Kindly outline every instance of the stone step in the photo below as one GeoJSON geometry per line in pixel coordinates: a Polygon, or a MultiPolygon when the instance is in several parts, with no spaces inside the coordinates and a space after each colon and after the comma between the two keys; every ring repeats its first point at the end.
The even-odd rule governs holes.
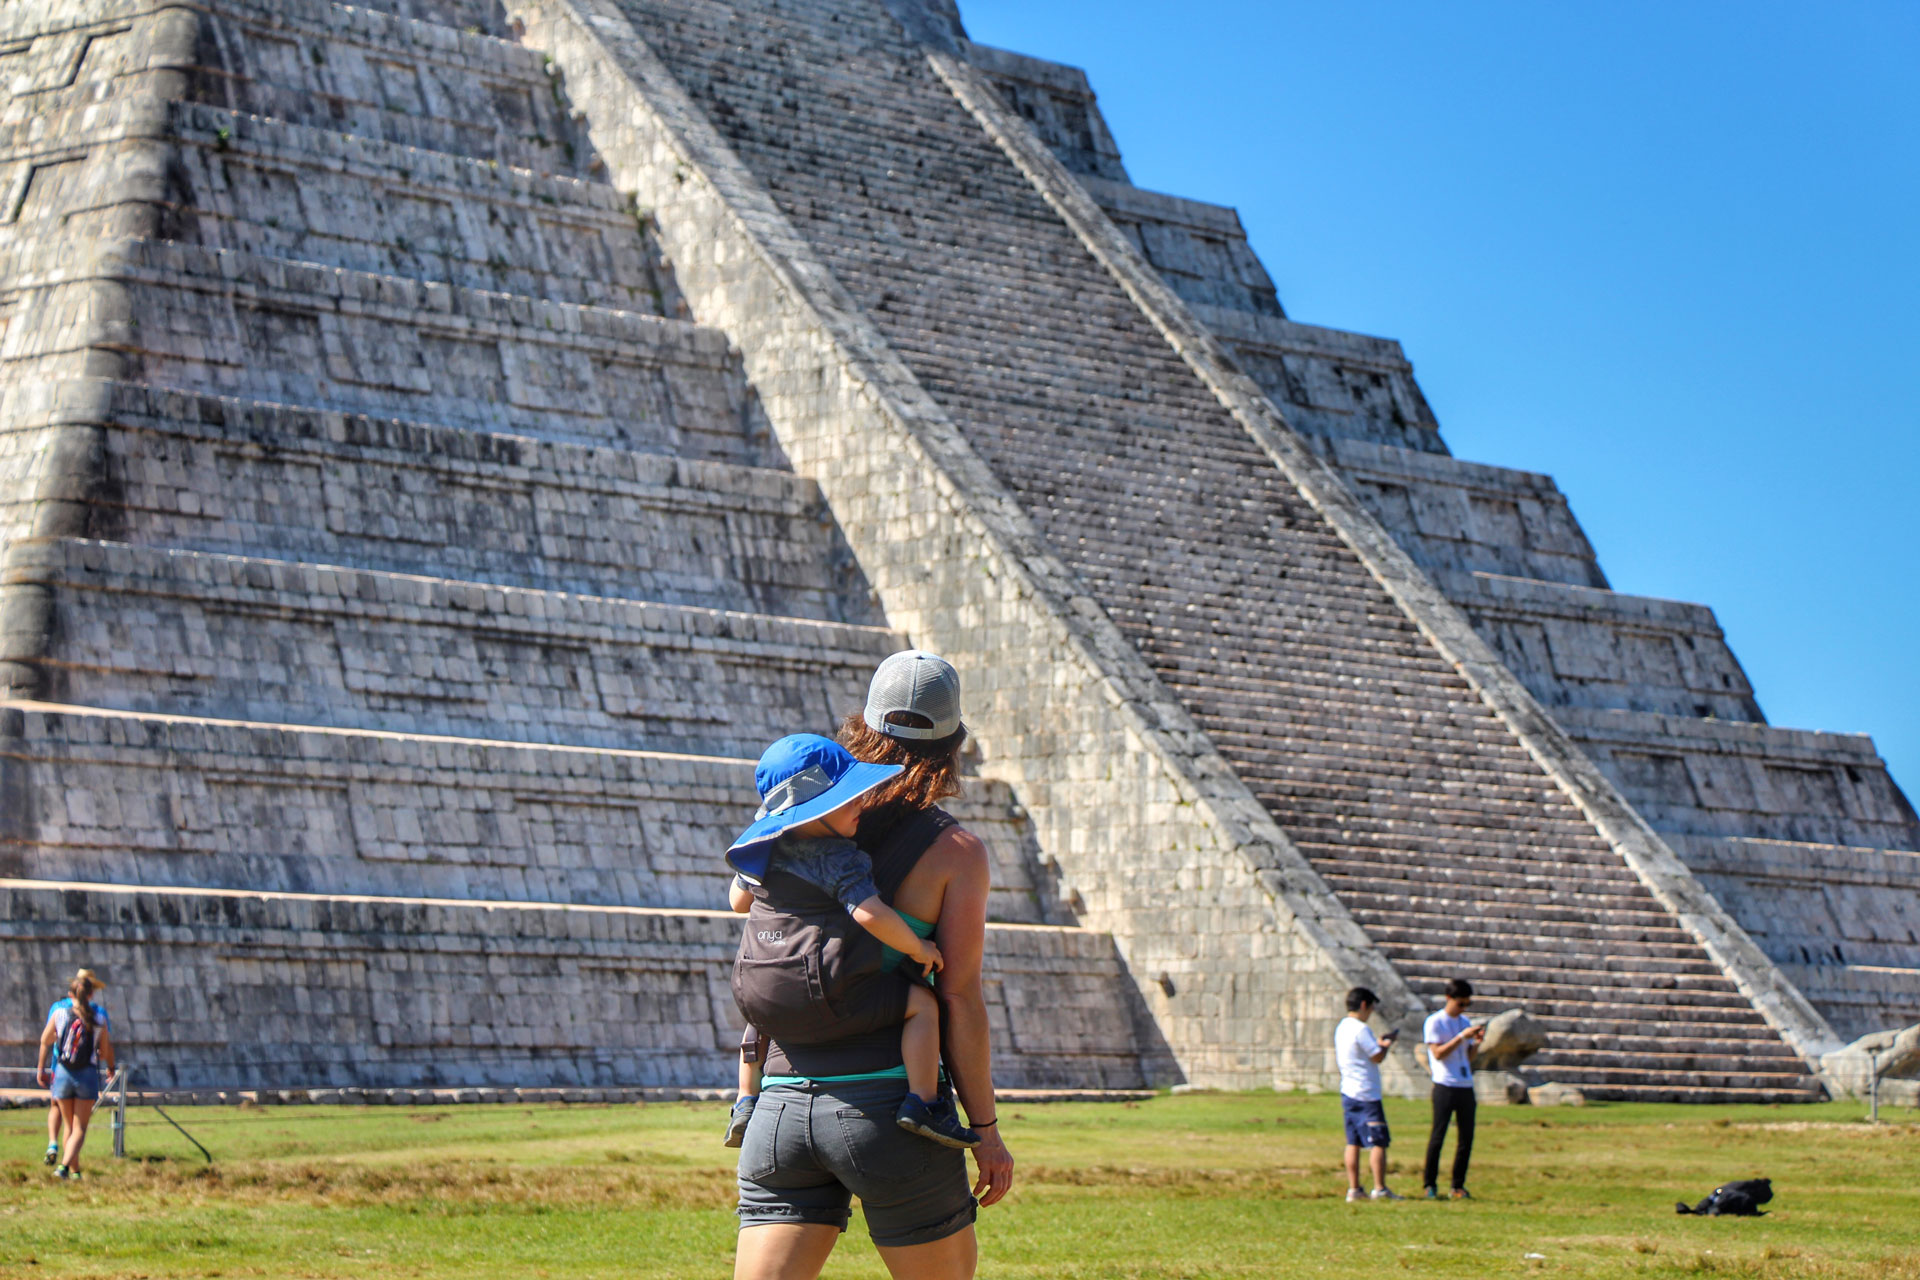
{"type": "Polygon", "coordinates": [[[1582,1087],[1583,1094],[1593,1101],[1671,1103],[1694,1105],[1777,1105],[1825,1101],[1825,1091],[1815,1081],[1802,1089],[1774,1089],[1743,1087],[1731,1088],[1700,1088],[1674,1084],[1620,1085],[1582,1087]]]}
{"type": "Polygon", "coordinates": [[[1752,1006],[1729,982],[1672,976],[1670,986],[1607,984],[1605,973],[1546,972],[1531,965],[1532,957],[1510,957],[1483,965],[1452,962],[1452,957],[1433,957],[1408,948],[1382,948],[1402,976],[1417,990],[1439,990],[1450,978],[1463,977],[1494,1001],[1521,1003],[1541,1017],[1591,1017],[1656,1016],[1675,1019],[1675,1034],[1685,1033],[1685,1019],[1694,1010],[1708,1010],[1721,1019],[1752,1006]]]}
{"type": "Polygon", "coordinates": [[[783,471],[560,443],[426,424],[164,390],[121,382],[73,381],[23,389],[11,399],[0,437],[26,443],[38,431],[65,423],[101,427],[105,484],[91,511],[92,536],[114,541],[332,564],[757,613],[873,624],[881,621],[813,483],[783,471]]]}
{"type": "Polygon", "coordinates": [[[829,733],[846,710],[861,706],[874,666],[906,642],[885,629],[252,558],[53,538],[11,544],[0,580],[12,600],[37,587],[55,641],[52,654],[2,653],[39,671],[44,700],[118,709],[552,743],[754,757],[776,737],[810,728],[829,733]]]}
{"type": "Polygon", "coordinates": [[[173,104],[175,198],[164,224],[167,237],[215,248],[557,301],[684,317],[685,311],[631,201],[601,185],[195,104],[173,104]]]}
{"type": "Polygon", "coordinates": [[[1476,1000],[1476,1016],[1490,1016],[1508,1007],[1522,1007],[1547,1026],[1556,1045],[1563,1040],[1571,1047],[1592,1047],[1588,1042],[1618,1044],[1623,1058],[1641,1050],[1656,1051],[1663,1044],[1749,1054],[1753,1053],[1798,1058],[1759,1015],[1750,1009],[1732,1011],[1726,1019],[1717,1019],[1708,1011],[1697,1011],[1678,1032],[1665,1017],[1614,1005],[1607,1014],[1538,1012],[1523,1000],[1476,1000]]]}
{"type": "Polygon", "coordinates": [[[1555,1080],[1581,1084],[1583,1090],[1588,1082],[1604,1087],[1651,1088],[1683,1078],[1687,1087],[1703,1089],[1740,1089],[1745,1088],[1810,1089],[1818,1086],[1807,1070],[1780,1070],[1777,1065],[1738,1058],[1692,1062],[1677,1054],[1668,1062],[1650,1061],[1644,1066],[1616,1066],[1587,1055],[1553,1054],[1543,1051],[1537,1071],[1555,1080]]]}
{"type": "MultiPolygon", "coordinates": [[[[1559,839],[1532,860],[1538,869],[1577,878],[1623,880],[1623,866],[1608,867],[1592,848],[1581,849],[1579,826],[1514,803],[1464,794],[1424,797],[1415,793],[1380,801],[1355,794],[1357,788],[1342,790],[1303,783],[1291,800],[1289,828],[1299,830],[1304,838],[1365,832],[1383,834],[1472,818],[1487,833],[1482,847],[1490,853],[1499,849],[1502,833],[1522,833],[1536,840],[1559,839]]],[[[1384,857],[1394,860],[1409,853],[1426,853],[1425,847],[1380,850],[1384,857]]],[[[1254,773],[1253,778],[1270,785],[1280,780],[1254,773]]],[[[1469,859],[1462,868],[1479,866],[1469,859]]]]}
{"type": "Polygon", "coordinates": [[[1674,917],[1648,898],[1639,896],[1582,894],[1545,890],[1518,890],[1436,883],[1423,885],[1417,897],[1395,892],[1392,881],[1355,874],[1316,863],[1316,869],[1354,909],[1374,919],[1400,921],[1403,927],[1416,928],[1424,921],[1466,919],[1487,922],[1488,928],[1525,935],[1530,925],[1584,930],[1586,922],[1599,918],[1638,929],[1668,930],[1674,917]]]}
{"type": "Polygon", "coordinates": [[[1657,1027],[1642,1027],[1644,1035],[1614,1036],[1591,1032],[1589,1028],[1553,1029],[1549,1051],[1556,1056],[1599,1052],[1609,1055],[1614,1061],[1665,1065],[1671,1058],[1726,1059],[1758,1064],[1771,1060],[1792,1065],[1801,1062],[1793,1051],[1773,1036],[1762,1038],[1689,1034],[1683,1037],[1661,1035],[1657,1027]]]}
{"type": "Polygon", "coordinates": [[[735,355],[721,332],[677,320],[296,263],[169,242],[133,239],[103,250],[98,263],[52,270],[37,283],[48,295],[99,275],[124,282],[130,318],[126,325],[128,377],[162,387],[585,443],[752,465],[760,462],[769,437],[735,355]]]}
{"type": "MultiPolygon", "coordinates": [[[[72,964],[71,939],[86,936],[91,966],[112,978],[116,1040],[147,1088],[534,1086],[731,1086],[740,1031],[727,983],[741,920],[726,912],[399,897],[248,892],[0,879],[0,936],[11,962],[0,983],[9,1008],[22,1009],[72,964]],[[210,1039],[209,1011],[218,1015],[224,1033],[210,1039]]],[[[998,1082],[1027,1087],[1137,1088],[1144,1083],[1127,1001],[1131,984],[1110,936],[1067,928],[1000,924],[987,929],[985,983],[998,1082]]],[[[26,1054],[38,1027],[15,1015],[0,1024],[0,1052],[26,1054]]]]}
{"type": "Polygon", "coordinates": [[[1607,947],[1687,948],[1696,945],[1692,935],[1672,922],[1672,917],[1663,911],[1650,910],[1640,913],[1638,922],[1624,922],[1612,912],[1535,910],[1524,906],[1508,907],[1501,903],[1476,904],[1471,916],[1463,916],[1453,899],[1428,898],[1395,902],[1392,913],[1393,927],[1417,932],[1457,927],[1463,918],[1471,921],[1473,929],[1487,936],[1520,936],[1534,938],[1549,946],[1556,939],[1604,939],[1607,947]]]}
{"type": "Polygon", "coordinates": [[[1553,709],[1552,715],[1657,831],[1706,836],[1733,836],[1820,844],[1920,848],[1920,819],[1890,776],[1867,735],[1817,732],[1765,725],[1624,711],[1565,707],[1553,709]]]}
{"type": "Polygon", "coordinates": [[[190,96],[209,105],[448,154],[469,156],[546,173],[585,176],[596,159],[557,79],[549,74],[540,55],[508,40],[365,8],[307,0],[213,0],[202,16],[197,63],[190,82],[190,96]]]}
{"type": "MultiPolygon", "coordinates": [[[[235,890],[386,895],[687,909],[724,908],[727,877],[720,855],[756,810],[751,759],[543,745],[480,739],[246,722],[46,704],[0,702],[0,794],[20,798],[0,813],[0,875],[235,890]]],[[[970,778],[964,798],[946,804],[993,855],[991,917],[1004,923],[1063,923],[1052,880],[1040,867],[1033,831],[1004,785],[970,778]]]]}
{"type": "Polygon", "coordinates": [[[1361,918],[1368,935],[1385,951],[1404,954],[1426,953],[1445,958],[1427,971],[1471,969],[1484,972],[1508,968],[1561,984],[1586,979],[1596,986],[1618,988],[1727,990],[1725,975],[1696,944],[1677,955],[1655,955],[1623,944],[1599,951],[1589,942],[1534,942],[1509,934],[1477,936],[1469,930],[1429,933],[1411,929],[1396,929],[1369,914],[1361,918]]]}
{"type": "MultiPolygon", "coordinates": [[[[1469,887],[1540,889],[1556,892],[1622,900],[1621,905],[1652,906],[1637,878],[1626,867],[1581,866],[1557,857],[1520,858],[1491,847],[1467,853],[1417,848],[1385,849],[1375,846],[1345,846],[1311,838],[1326,832],[1313,832],[1297,838],[1313,857],[1326,847],[1330,873],[1373,875],[1392,879],[1396,870],[1402,879],[1433,891],[1442,887],[1455,891],[1469,887]]],[[[1362,825],[1357,835],[1372,830],[1362,825]]]]}
{"type": "Polygon", "coordinates": [[[1545,925],[1527,933],[1524,922],[1487,921],[1476,916],[1464,925],[1459,917],[1444,922],[1433,918],[1409,919],[1404,912],[1370,913],[1367,934],[1381,945],[1424,945],[1451,957],[1463,957],[1467,951],[1483,951],[1493,947],[1525,955],[1527,963],[1553,967],[1617,967],[1647,963],[1649,972],[1719,973],[1718,969],[1702,955],[1698,943],[1684,935],[1656,943],[1598,934],[1598,930],[1552,934],[1545,925]]]}

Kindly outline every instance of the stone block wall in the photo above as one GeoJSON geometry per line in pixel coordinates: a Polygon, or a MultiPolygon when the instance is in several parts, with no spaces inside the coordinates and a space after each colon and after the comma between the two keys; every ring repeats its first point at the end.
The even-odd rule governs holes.
{"type": "MultiPolygon", "coordinates": [[[[731,1079],[741,1028],[726,984],[738,938],[738,918],[726,912],[378,897],[338,897],[0,880],[0,944],[10,959],[0,1014],[0,1051],[16,1062],[31,1056],[49,997],[71,973],[76,946],[114,983],[108,994],[116,1034],[147,1088],[415,1087],[540,1084],[566,1086],[722,1085],[731,1079]]],[[[1142,1081],[1135,1023],[1113,994],[1122,972],[1110,939],[1084,930],[1028,926],[990,927],[988,997],[1002,1084],[1134,1089],[1142,1081]]]]}

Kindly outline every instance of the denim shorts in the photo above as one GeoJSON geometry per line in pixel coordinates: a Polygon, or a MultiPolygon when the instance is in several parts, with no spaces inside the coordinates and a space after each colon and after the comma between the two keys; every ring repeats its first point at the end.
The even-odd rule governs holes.
{"type": "Polygon", "coordinates": [[[976,1221],[977,1203],[971,1193],[964,1154],[898,1128],[894,1119],[905,1092],[904,1080],[893,1079],[767,1088],[759,1097],[741,1147],[738,1170],[740,1224],[743,1228],[780,1223],[821,1224],[847,1229],[852,1196],[860,1197],[870,1236],[878,1247],[896,1247],[930,1243],[958,1233],[976,1221]]]}
{"type": "Polygon", "coordinates": [[[1390,1146],[1390,1135],[1383,1104],[1380,1100],[1360,1100],[1341,1095],[1347,1145],[1367,1148],[1377,1147],[1384,1148],[1390,1146]]]}
{"type": "Polygon", "coordinates": [[[53,1099],[97,1100],[102,1088],[102,1078],[98,1065],[86,1067],[77,1072],[71,1072],[63,1065],[55,1063],[50,1089],[53,1099]]]}

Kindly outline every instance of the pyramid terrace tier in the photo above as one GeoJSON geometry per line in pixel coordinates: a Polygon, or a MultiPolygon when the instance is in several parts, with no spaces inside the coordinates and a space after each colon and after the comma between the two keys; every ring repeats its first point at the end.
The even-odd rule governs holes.
{"type": "MultiPolygon", "coordinates": [[[[1081,182],[1175,292],[1190,304],[1248,312],[1285,320],[1271,279],[1250,246],[1235,209],[1136,188],[1129,183],[1083,175],[1081,182]]],[[[1436,431],[1422,401],[1409,422],[1436,431]]],[[[1387,403],[1393,403],[1393,394],[1412,388],[1410,377],[1388,392],[1387,403]]]]}
{"type": "Polygon", "coordinates": [[[1781,970],[1824,1015],[1843,1038],[1856,1038],[1875,1032],[1898,1030],[1920,1023],[1920,958],[1910,954],[1902,966],[1781,963],[1781,970]]]}
{"type": "Polygon", "coordinates": [[[1571,706],[1752,722],[1763,721],[1751,687],[1710,609],[1687,603],[1492,574],[1435,572],[1435,581],[1544,707],[1571,706]]]}
{"type": "Polygon", "coordinates": [[[1817,1006],[1844,1040],[1920,1022],[1920,854],[1904,851],[1758,839],[1673,836],[1668,841],[1749,934],[1817,1006]]]}
{"type": "Polygon", "coordinates": [[[1566,707],[1553,709],[1554,717],[1656,829],[1678,835],[1719,836],[1920,850],[1920,821],[1866,735],[1826,733],[1756,724],[1645,713],[1566,707]]]}
{"type": "MultiPolygon", "coordinates": [[[[0,794],[12,798],[0,818],[0,877],[197,888],[695,909],[724,907],[727,878],[721,853],[756,812],[751,760],[129,713],[47,704],[0,703],[0,794]]],[[[984,843],[993,859],[990,919],[1013,923],[1072,923],[1057,907],[1058,889],[1040,865],[1033,830],[1003,784],[971,778],[963,797],[945,804],[984,843]]]]}
{"type": "Polygon", "coordinates": [[[214,0],[191,9],[130,0],[11,6],[0,22],[7,76],[0,80],[0,124],[32,120],[126,96],[133,88],[416,147],[556,173],[587,174],[593,163],[565,97],[538,57],[511,42],[463,29],[320,0],[214,0]]]}
{"type": "Polygon", "coordinates": [[[506,40],[437,22],[420,21],[367,8],[302,1],[213,0],[202,15],[189,96],[201,102],[258,115],[549,173],[586,176],[595,160],[560,86],[537,54],[506,40]]]}
{"type": "Polygon", "coordinates": [[[164,233],[170,239],[355,270],[437,281],[490,291],[644,312],[677,314],[671,280],[644,230],[644,216],[609,186],[534,171],[190,103],[171,106],[175,153],[164,233]]]}
{"type": "Polygon", "coordinates": [[[1418,565],[1432,573],[1489,573],[1596,588],[1609,586],[1593,549],[1554,480],[1548,475],[1466,461],[1437,453],[1338,436],[1310,435],[1303,439],[1338,469],[1356,495],[1418,565]]]}
{"type": "Polygon", "coordinates": [[[1220,338],[1243,369],[1282,410],[1290,427],[1306,435],[1346,443],[1365,443],[1436,455],[1447,453],[1432,411],[1413,377],[1413,369],[1398,341],[1307,324],[1238,307],[1220,306],[1205,298],[1190,301],[1194,315],[1220,338]]]}
{"type": "MultiPolygon", "coordinates": [[[[625,448],[736,463],[758,464],[764,435],[757,406],[723,334],[681,321],[331,268],[162,241],[132,240],[103,244],[95,258],[16,277],[25,306],[59,309],[105,280],[120,289],[122,315],[114,326],[126,379],[168,388],[625,448]]],[[[16,352],[2,372],[22,381],[63,354],[57,336],[46,347],[16,352]]]]}
{"type": "Polygon", "coordinates": [[[119,709],[540,742],[753,757],[773,738],[808,728],[827,733],[849,709],[860,706],[875,665],[906,643],[885,629],[549,592],[254,558],[140,548],[114,543],[55,539],[12,543],[0,579],[10,617],[32,618],[32,630],[7,633],[0,659],[35,673],[42,699],[119,709]],[[53,637],[41,653],[15,650],[35,634],[53,637]]]}
{"type": "MultiPolygon", "coordinates": [[[[29,1052],[39,1026],[23,1014],[71,968],[71,939],[88,937],[92,966],[115,977],[115,1041],[149,1088],[423,1087],[489,1085],[726,1087],[733,1081],[740,1030],[727,982],[741,924],[731,913],[395,897],[260,893],[0,880],[0,940],[11,960],[0,980],[8,1013],[0,1021],[0,1046],[17,1058],[29,1052]]],[[[984,985],[996,1049],[996,1081],[1015,1087],[1138,1088],[1143,1082],[1124,967],[1109,937],[1080,930],[1034,926],[989,926],[984,985]]]]}
{"type": "MultiPolygon", "coordinates": [[[[881,619],[813,484],[788,472],[608,448],[595,448],[423,423],[165,390],[123,382],[75,380],[15,388],[0,419],[0,465],[25,470],[59,429],[77,427],[97,433],[102,481],[91,496],[85,533],[110,541],[332,564],[757,613],[873,624],[881,619]]],[[[23,486],[5,491],[14,504],[0,507],[0,531],[26,530],[31,493],[23,486]]]]}

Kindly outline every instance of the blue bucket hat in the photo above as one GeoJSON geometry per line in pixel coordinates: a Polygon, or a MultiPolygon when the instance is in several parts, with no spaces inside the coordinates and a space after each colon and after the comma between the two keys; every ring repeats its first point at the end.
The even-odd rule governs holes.
{"type": "Polygon", "coordinates": [[[852,802],[903,771],[903,766],[861,763],[840,745],[818,734],[795,734],[777,740],[762,753],[754,778],[763,802],[752,824],[735,840],[726,853],[727,863],[744,878],[758,884],[767,871],[772,843],[785,832],[824,816],[852,802]]]}

